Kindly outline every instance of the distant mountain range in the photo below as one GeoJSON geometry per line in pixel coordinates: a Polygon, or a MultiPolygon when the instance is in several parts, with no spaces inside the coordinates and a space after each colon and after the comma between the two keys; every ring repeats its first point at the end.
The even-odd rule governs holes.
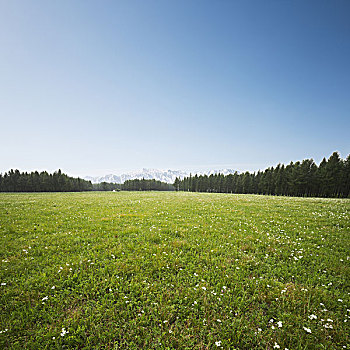
{"type": "MultiPolygon", "coordinates": [[[[191,176],[189,172],[178,170],[169,170],[145,169],[145,168],[138,172],[132,172],[119,175],[115,175],[111,174],[103,176],[97,177],[86,176],[84,179],[92,182],[93,183],[99,183],[103,182],[116,183],[120,184],[125,182],[126,180],[139,179],[153,179],[167,183],[174,183],[176,177],[183,179],[185,177],[191,176]]],[[[220,170],[212,170],[205,172],[196,172],[191,175],[199,174],[197,175],[207,175],[216,174],[220,173],[225,175],[232,174],[236,171],[235,170],[229,169],[224,169],[220,170]]]]}

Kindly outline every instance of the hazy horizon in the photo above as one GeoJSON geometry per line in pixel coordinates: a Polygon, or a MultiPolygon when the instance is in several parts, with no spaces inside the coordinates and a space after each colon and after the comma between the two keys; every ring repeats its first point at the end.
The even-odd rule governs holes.
{"type": "MultiPolygon", "coordinates": [[[[23,172],[28,172],[37,171],[39,172],[46,171],[50,173],[60,170],[64,173],[70,176],[78,177],[82,178],[91,177],[102,177],[108,175],[117,175],[117,176],[125,174],[142,172],[143,170],[174,171],[182,171],[193,174],[201,172],[207,172],[213,170],[222,170],[229,169],[237,171],[240,173],[243,173],[247,171],[253,173],[253,172],[262,171],[269,167],[274,167],[280,164],[288,165],[291,162],[301,161],[304,159],[291,159],[290,161],[284,162],[279,162],[265,166],[258,167],[258,165],[254,167],[250,164],[237,164],[237,166],[218,164],[214,164],[211,166],[199,166],[196,168],[193,167],[189,168],[168,168],[164,167],[156,168],[147,167],[124,169],[110,170],[113,168],[101,169],[96,171],[92,174],[72,173],[61,168],[53,169],[49,169],[45,168],[39,169],[35,168],[29,169],[14,168],[8,169],[4,171],[0,171],[0,173],[4,173],[12,169],[14,170],[17,169],[23,172]]],[[[323,156],[318,159],[311,157],[318,166],[320,162],[324,158],[328,159],[334,151],[327,155],[323,156]]],[[[350,154],[341,154],[336,150],[339,153],[341,158],[344,159],[350,154]]]]}

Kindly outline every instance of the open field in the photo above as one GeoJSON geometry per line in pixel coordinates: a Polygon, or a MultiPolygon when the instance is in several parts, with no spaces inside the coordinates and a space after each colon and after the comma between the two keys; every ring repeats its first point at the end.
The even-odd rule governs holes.
{"type": "Polygon", "coordinates": [[[44,194],[0,194],[0,348],[21,349],[69,349],[219,349],[350,349],[350,200],[310,199],[260,196],[163,192],[103,193],[88,193],[44,194]]]}

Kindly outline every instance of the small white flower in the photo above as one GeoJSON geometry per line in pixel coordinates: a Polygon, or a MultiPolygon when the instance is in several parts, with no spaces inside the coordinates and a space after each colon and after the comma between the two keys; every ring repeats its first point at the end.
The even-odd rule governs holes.
{"type": "Polygon", "coordinates": [[[339,302],[343,302],[343,300],[342,299],[338,299],[339,302]]]}
{"type": "Polygon", "coordinates": [[[317,319],[317,316],[313,314],[309,315],[308,317],[310,320],[317,319]]]}
{"type": "Polygon", "coordinates": [[[52,286],[51,288],[52,290],[55,289],[55,286],[52,286]]]}
{"type": "Polygon", "coordinates": [[[304,327],[303,328],[306,332],[311,333],[311,329],[304,327]]]}
{"type": "Polygon", "coordinates": [[[207,288],[203,286],[202,288],[205,292],[206,289],[207,288]]]}
{"type": "Polygon", "coordinates": [[[42,301],[48,300],[48,296],[44,296],[46,297],[42,298],[42,301]]]}
{"type": "Polygon", "coordinates": [[[275,341],[274,348],[279,349],[280,348],[280,344],[279,346],[275,341]]]}
{"type": "Polygon", "coordinates": [[[221,345],[221,341],[216,341],[215,344],[216,346],[220,347],[221,345]]]}
{"type": "Polygon", "coordinates": [[[258,332],[261,332],[263,330],[260,328],[258,328],[258,332]]]}
{"type": "Polygon", "coordinates": [[[3,282],[2,284],[1,282],[1,286],[5,286],[7,284],[3,282]]]}
{"type": "Polygon", "coordinates": [[[282,322],[280,321],[278,321],[277,324],[279,328],[282,328],[282,322]]]}
{"type": "Polygon", "coordinates": [[[65,334],[69,333],[69,331],[65,330],[65,329],[63,326],[61,333],[60,334],[62,337],[66,335],[65,334]]]}
{"type": "Polygon", "coordinates": [[[221,323],[222,321],[219,319],[217,319],[217,322],[221,323]]]}

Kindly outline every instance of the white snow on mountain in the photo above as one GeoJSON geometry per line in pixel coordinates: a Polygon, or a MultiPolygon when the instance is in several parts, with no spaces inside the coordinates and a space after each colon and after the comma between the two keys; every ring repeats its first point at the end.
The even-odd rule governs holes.
{"type": "MultiPolygon", "coordinates": [[[[84,179],[92,182],[93,183],[109,182],[110,183],[123,183],[127,180],[138,179],[153,179],[167,183],[174,183],[176,177],[182,179],[186,177],[190,176],[190,172],[183,171],[179,170],[167,170],[147,169],[145,168],[138,172],[132,172],[124,174],[119,175],[115,175],[111,174],[103,176],[97,177],[86,176],[84,179]]],[[[228,169],[224,169],[220,170],[211,170],[203,172],[195,172],[191,175],[199,174],[197,175],[210,175],[219,173],[224,175],[233,174],[236,170],[228,169]]]]}

